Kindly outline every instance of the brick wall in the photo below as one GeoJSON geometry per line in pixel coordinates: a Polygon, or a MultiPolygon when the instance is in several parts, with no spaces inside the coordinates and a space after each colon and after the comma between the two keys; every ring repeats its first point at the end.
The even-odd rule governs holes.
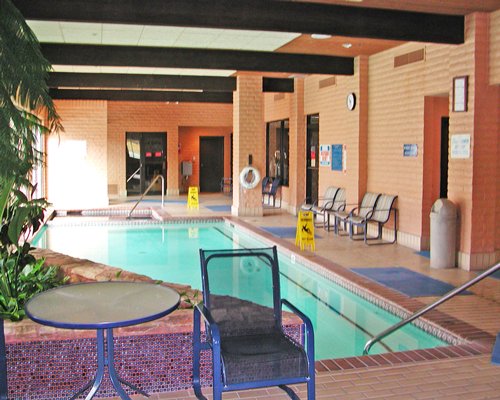
{"type": "Polygon", "coordinates": [[[250,75],[239,75],[237,81],[237,90],[233,95],[233,121],[234,125],[233,150],[233,215],[262,215],[263,211],[261,199],[261,184],[253,189],[243,189],[239,183],[239,174],[248,164],[248,157],[250,153],[253,158],[253,165],[262,175],[265,170],[265,130],[262,85],[262,77],[250,75]]]}
{"type": "Polygon", "coordinates": [[[150,103],[128,102],[109,102],[108,140],[110,144],[108,154],[108,163],[109,183],[118,185],[120,195],[125,196],[125,132],[167,132],[167,194],[175,194],[179,192],[180,174],[180,161],[178,149],[178,141],[179,129],[184,126],[195,127],[232,127],[232,105],[224,105],[204,103],[150,103]]]}
{"type": "Polygon", "coordinates": [[[490,29],[489,35],[490,39],[490,51],[489,55],[490,59],[490,85],[500,85],[500,10],[498,10],[490,14],[490,19],[489,23],[490,29]]]}

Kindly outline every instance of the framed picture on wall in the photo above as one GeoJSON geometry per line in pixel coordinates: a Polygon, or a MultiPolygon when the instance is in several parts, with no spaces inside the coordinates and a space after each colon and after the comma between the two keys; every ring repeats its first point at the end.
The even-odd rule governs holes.
{"type": "Polygon", "coordinates": [[[462,76],[460,77],[455,77],[453,80],[453,112],[467,112],[468,90],[468,76],[462,76]]]}

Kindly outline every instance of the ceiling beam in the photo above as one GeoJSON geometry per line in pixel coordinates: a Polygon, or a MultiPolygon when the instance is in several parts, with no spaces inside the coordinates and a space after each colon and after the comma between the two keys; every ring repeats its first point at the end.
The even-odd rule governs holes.
{"type": "Polygon", "coordinates": [[[263,87],[262,92],[288,93],[294,93],[294,80],[289,78],[273,78],[263,77],[263,87]]]}
{"type": "MultiPolygon", "coordinates": [[[[236,90],[236,77],[186,76],[133,74],[91,73],[51,72],[47,83],[49,88],[61,89],[64,88],[98,88],[103,89],[107,88],[120,89],[141,89],[145,90],[160,89],[170,89],[201,90],[211,92],[232,92],[236,90]]],[[[281,92],[292,93],[294,90],[294,80],[290,78],[277,78],[263,77],[263,92],[281,92]]]]}
{"type": "Polygon", "coordinates": [[[133,74],[95,73],[71,73],[51,72],[47,83],[50,88],[100,88],[145,89],[187,89],[220,92],[231,92],[236,90],[236,78],[232,77],[190,76],[158,75],[133,74]]]}
{"type": "Polygon", "coordinates": [[[209,103],[224,103],[231,104],[233,100],[233,94],[230,92],[193,92],[171,91],[135,90],[103,90],[57,89],[49,89],[49,94],[53,100],[99,100],[122,101],[139,101],[162,102],[186,102],[209,103]]]}
{"type": "Polygon", "coordinates": [[[357,7],[297,1],[255,0],[148,0],[146,8],[143,0],[46,0],[42,1],[24,0],[13,0],[26,19],[153,25],[259,30],[305,33],[320,33],[334,35],[382,39],[457,44],[464,43],[464,17],[460,16],[357,7]]]}
{"type": "Polygon", "coordinates": [[[332,56],[248,51],[221,50],[163,47],[111,46],[66,44],[49,44],[45,43],[40,45],[44,55],[52,65],[126,66],[131,67],[188,68],[214,69],[248,71],[279,72],[320,74],[353,75],[354,71],[354,63],[353,58],[332,56]]]}

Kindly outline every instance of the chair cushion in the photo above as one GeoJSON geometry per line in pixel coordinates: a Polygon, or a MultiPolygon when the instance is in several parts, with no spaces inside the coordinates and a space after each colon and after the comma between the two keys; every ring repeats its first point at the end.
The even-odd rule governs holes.
{"type": "Polygon", "coordinates": [[[221,349],[223,364],[223,377],[225,384],[231,384],[256,381],[289,378],[306,377],[308,373],[307,357],[303,349],[297,345],[280,331],[276,330],[272,333],[265,335],[252,335],[236,337],[228,337],[221,340],[221,349]]]}

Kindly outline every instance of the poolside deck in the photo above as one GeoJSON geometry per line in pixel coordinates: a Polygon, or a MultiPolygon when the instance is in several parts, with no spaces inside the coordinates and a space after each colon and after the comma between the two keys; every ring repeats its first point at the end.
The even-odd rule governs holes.
{"type": "MultiPolygon", "coordinates": [[[[476,339],[478,346],[466,347],[465,351],[459,348],[451,358],[430,353],[423,357],[417,354],[413,357],[384,357],[359,363],[347,360],[317,363],[317,399],[500,399],[500,367],[491,366],[489,353],[494,337],[500,330],[500,279],[487,278],[471,289],[472,295],[458,296],[439,307],[438,317],[451,316],[458,331],[465,337],[476,339]]],[[[310,254],[312,258],[319,256],[332,261],[336,268],[348,269],[356,267],[371,267],[375,268],[400,266],[456,286],[474,277],[477,273],[454,269],[436,270],[429,267],[429,259],[408,248],[399,245],[369,246],[318,228],[315,254],[310,254]]],[[[168,202],[161,212],[164,217],[231,215],[227,207],[231,202],[230,197],[222,195],[200,195],[200,210],[187,210],[185,203],[168,202]]],[[[296,227],[296,218],[282,210],[266,210],[264,217],[251,217],[242,219],[257,229],[261,227],[296,227]]],[[[279,389],[272,388],[224,394],[223,399],[287,399],[279,389]]],[[[420,297],[410,299],[374,283],[372,289],[382,296],[390,296],[392,301],[403,304],[410,308],[434,301],[436,297],[420,297]]],[[[193,391],[186,391],[151,395],[151,399],[194,399],[193,391]]],[[[294,387],[303,399],[306,394],[305,384],[294,387]]],[[[276,238],[277,241],[293,246],[294,238],[276,238]]],[[[147,205],[157,208],[158,204],[151,203],[147,205]]],[[[122,207],[122,203],[115,206],[122,207]]]]}

